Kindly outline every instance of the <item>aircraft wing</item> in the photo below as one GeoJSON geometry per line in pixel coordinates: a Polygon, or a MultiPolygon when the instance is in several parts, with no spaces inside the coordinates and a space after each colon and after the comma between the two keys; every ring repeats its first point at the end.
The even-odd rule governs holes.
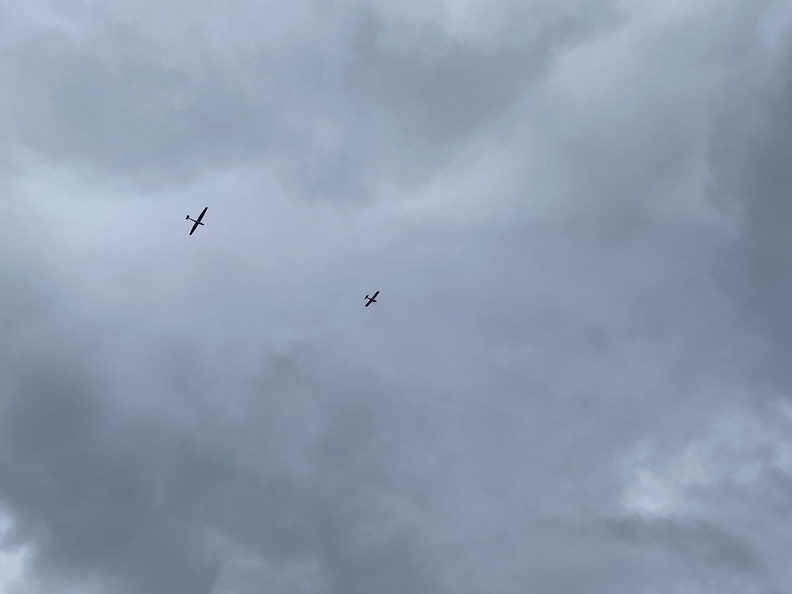
{"type": "MultiPolygon", "coordinates": [[[[195,222],[189,234],[190,235],[192,235],[195,230],[196,230],[200,223],[200,222],[195,222]]],[[[200,219],[198,220],[200,221],[200,219]]]]}
{"type": "Polygon", "coordinates": [[[209,207],[205,207],[197,219],[197,222],[200,223],[206,212],[208,208],[209,207]]]}
{"type": "Polygon", "coordinates": [[[380,291],[376,291],[374,295],[373,294],[372,299],[377,299],[375,298],[379,295],[380,291]]]}

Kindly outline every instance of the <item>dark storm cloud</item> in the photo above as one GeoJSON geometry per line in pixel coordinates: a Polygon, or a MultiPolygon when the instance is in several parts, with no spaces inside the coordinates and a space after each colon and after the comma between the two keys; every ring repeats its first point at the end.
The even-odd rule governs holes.
{"type": "Polygon", "coordinates": [[[168,438],[164,446],[156,431],[130,420],[124,421],[113,408],[112,385],[89,360],[96,358],[95,338],[84,330],[71,307],[48,308],[37,312],[43,324],[33,345],[29,335],[35,326],[27,323],[24,333],[12,334],[15,350],[6,360],[15,367],[5,369],[2,405],[2,498],[15,512],[14,538],[22,542],[36,541],[36,573],[41,577],[53,574],[81,578],[89,574],[122,578],[134,575],[138,587],[119,586],[116,591],[139,591],[167,587],[179,590],[200,587],[209,568],[202,567],[201,538],[178,518],[179,506],[163,508],[157,499],[174,495],[164,483],[170,479],[189,488],[197,461],[205,476],[211,473],[211,455],[190,456],[190,448],[168,438]],[[167,458],[178,460],[178,473],[167,472],[167,458]],[[185,571],[173,572],[173,566],[182,566],[185,571]]]}
{"type": "Polygon", "coordinates": [[[609,528],[618,538],[626,540],[634,546],[651,546],[656,545],[661,549],[676,548],[681,557],[689,556],[699,557],[721,568],[736,571],[754,571],[761,568],[761,563],[754,551],[743,543],[739,539],[718,527],[704,523],[685,522],[679,523],[663,518],[652,520],[640,518],[621,518],[609,524],[609,528]]]}
{"type": "MultiPolygon", "coordinates": [[[[255,403],[261,399],[286,397],[299,406],[299,394],[288,388],[290,368],[295,366],[304,387],[307,369],[296,360],[286,367],[270,366],[265,374],[272,389],[243,395],[244,414],[213,419],[215,424],[178,431],[169,423],[140,419],[109,399],[125,389],[104,377],[92,377],[81,357],[59,355],[57,360],[32,356],[15,374],[15,384],[6,387],[2,410],[2,499],[15,511],[14,539],[36,542],[33,567],[40,576],[103,577],[107,587],[120,592],[212,592],[225,551],[209,546],[215,535],[272,562],[317,565],[329,591],[435,591],[411,536],[376,528],[382,518],[378,503],[386,478],[377,461],[375,420],[362,404],[335,402],[338,408],[327,417],[329,424],[321,427],[307,477],[295,474],[272,448],[285,448],[283,441],[259,433],[274,433],[267,406],[255,403]]],[[[332,398],[336,387],[325,386],[322,396],[332,398]]],[[[313,416],[316,410],[304,409],[302,413],[313,416]]]]}
{"type": "Polygon", "coordinates": [[[792,46],[788,42],[783,57],[760,83],[762,91],[749,94],[743,92],[725,100],[713,134],[710,160],[714,179],[711,195],[714,202],[740,219],[740,241],[729,255],[731,261],[724,264],[724,277],[734,292],[748,323],[769,342],[757,359],[758,375],[773,379],[779,389],[786,392],[792,383],[790,362],[792,358],[792,213],[792,79],[792,46]]]}
{"type": "MultiPolygon", "coordinates": [[[[355,402],[379,391],[375,378],[335,368],[328,353],[288,352],[275,356],[263,349],[250,370],[215,351],[209,359],[185,337],[169,335],[172,330],[146,331],[130,342],[116,340],[129,334],[125,319],[131,316],[140,325],[139,309],[122,307],[106,319],[97,309],[86,314],[62,284],[45,281],[59,276],[50,266],[8,266],[3,270],[6,298],[2,321],[5,332],[2,413],[2,500],[13,510],[15,542],[35,543],[30,572],[46,582],[42,589],[100,579],[100,588],[123,592],[210,592],[229,556],[227,548],[279,565],[317,568],[319,583],[335,584],[339,591],[434,591],[433,580],[411,535],[389,520],[379,502],[387,488],[387,473],[378,462],[376,418],[369,404],[355,402]]],[[[26,241],[19,241],[17,256],[21,262],[36,252],[26,241]]]]}

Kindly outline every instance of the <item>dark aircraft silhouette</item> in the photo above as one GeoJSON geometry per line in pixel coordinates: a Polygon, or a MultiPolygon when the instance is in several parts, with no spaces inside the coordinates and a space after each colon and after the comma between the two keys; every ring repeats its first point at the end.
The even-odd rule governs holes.
{"type": "Polygon", "coordinates": [[[374,295],[370,298],[368,294],[363,298],[368,300],[368,301],[365,305],[365,307],[367,307],[372,303],[377,303],[376,298],[380,292],[381,291],[376,291],[374,295]]]}
{"type": "Polygon", "coordinates": [[[203,226],[204,224],[201,222],[208,208],[209,207],[205,207],[199,216],[197,220],[191,219],[189,215],[187,215],[186,220],[190,220],[195,223],[190,231],[189,235],[192,235],[199,225],[203,226]]]}

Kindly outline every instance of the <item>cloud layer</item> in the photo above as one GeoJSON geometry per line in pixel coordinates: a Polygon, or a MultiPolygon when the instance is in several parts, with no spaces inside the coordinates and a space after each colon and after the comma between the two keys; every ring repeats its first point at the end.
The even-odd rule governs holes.
{"type": "Polygon", "coordinates": [[[675,2],[605,1],[330,3],[41,2],[28,6],[0,0],[0,165],[1,259],[0,488],[4,526],[0,590],[11,593],[232,594],[287,593],[762,592],[792,592],[789,551],[792,304],[792,7],[788,1],[675,2]],[[205,226],[190,238],[184,217],[209,205],[205,226]],[[380,302],[365,310],[362,296],[380,289],[380,302]]]}

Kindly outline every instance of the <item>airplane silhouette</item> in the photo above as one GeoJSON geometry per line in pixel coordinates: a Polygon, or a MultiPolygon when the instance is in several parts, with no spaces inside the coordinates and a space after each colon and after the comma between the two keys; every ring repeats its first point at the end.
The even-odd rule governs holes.
{"type": "Polygon", "coordinates": [[[189,235],[192,235],[199,225],[201,226],[205,225],[201,221],[209,207],[205,207],[199,216],[197,220],[191,219],[189,215],[187,215],[186,220],[190,220],[195,223],[190,231],[189,235]]]}
{"type": "Polygon", "coordinates": [[[380,291],[376,291],[374,295],[370,298],[368,294],[363,298],[368,300],[368,301],[365,305],[365,307],[367,307],[372,303],[376,303],[376,297],[379,295],[380,291]]]}

